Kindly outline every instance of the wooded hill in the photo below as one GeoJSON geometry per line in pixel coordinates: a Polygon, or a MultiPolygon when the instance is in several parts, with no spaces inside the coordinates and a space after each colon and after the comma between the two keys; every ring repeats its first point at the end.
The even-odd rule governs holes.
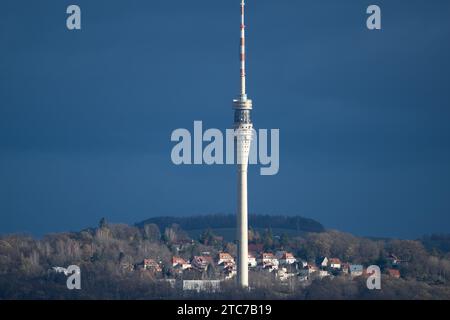
{"type": "MultiPolygon", "coordinates": [[[[213,229],[236,228],[236,216],[231,214],[214,214],[212,215],[203,215],[184,217],[156,217],[145,220],[136,224],[137,227],[142,227],[147,224],[155,224],[162,230],[175,224],[180,226],[183,230],[188,231],[202,229],[213,229]]],[[[261,215],[251,214],[249,217],[249,227],[257,229],[281,229],[297,231],[298,233],[303,232],[322,232],[325,230],[322,224],[312,219],[305,218],[300,216],[270,215],[261,215]]]]}

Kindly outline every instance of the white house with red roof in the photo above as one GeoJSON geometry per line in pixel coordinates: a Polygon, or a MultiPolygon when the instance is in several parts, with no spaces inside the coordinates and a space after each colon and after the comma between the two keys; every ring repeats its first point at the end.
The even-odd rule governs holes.
{"type": "Polygon", "coordinates": [[[219,252],[218,260],[217,264],[219,265],[226,264],[231,264],[229,263],[235,264],[235,260],[234,259],[229,253],[221,252],[220,254],[219,252]]]}
{"type": "Polygon", "coordinates": [[[262,253],[259,260],[261,270],[267,270],[271,272],[275,270],[278,270],[279,262],[279,261],[275,256],[273,253],[262,253]]]}
{"type": "Polygon", "coordinates": [[[183,270],[190,269],[192,266],[189,262],[184,259],[180,257],[175,256],[173,257],[172,258],[172,267],[176,268],[180,268],[183,270]]]}
{"type": "Polygon", "coordinates": [[[341,269],[341,267],[342,263],[341,263],[340,259],[336,258],[330,258],[329,261],[330,268],[335,269],[341,269]]]}
{"type": "Polygon", "coordinates": [[[273,253],[262,253],[260,258],[260,262],[262,265],[267,264],[275,265],[277,266],[279,265],[279,261],[275,256],[273,253]]]}
{"type": "Polygon", "coordinates": [[[279,260],[280,264],[286,265],[285,264],[291,265],[289,264],[294,264],[296,261],[296,259],[293,254],[288,252],[284,252],[284,253],[279,260]]]}

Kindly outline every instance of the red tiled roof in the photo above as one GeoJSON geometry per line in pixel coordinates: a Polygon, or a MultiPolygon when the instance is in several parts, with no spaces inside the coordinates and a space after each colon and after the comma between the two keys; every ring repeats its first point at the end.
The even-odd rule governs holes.
{"type": "Polygon", "coordinates": [[[329,264],[341,264],[341,263],[340,259],[336,258],[330,258],[329,262],[331,263],[329,264]]]}
{"type": "Polygon", "coordinates": [[[183,258],[174,256],[172,259],[172,264],[186,264],[186,262],[183,258]]]}
{"type": "Polygon", "coordinates": [[[282,257],[282,259],[294,259],[294,257],[292,253],[286,252],[285,252],[282,257]]]}
{"type": "Polygon", "coordinates": [[[221,252],[223,253],[219,253],[219,260],[230,260],[234,259],[229,253],[225,253],[221,252]]]}

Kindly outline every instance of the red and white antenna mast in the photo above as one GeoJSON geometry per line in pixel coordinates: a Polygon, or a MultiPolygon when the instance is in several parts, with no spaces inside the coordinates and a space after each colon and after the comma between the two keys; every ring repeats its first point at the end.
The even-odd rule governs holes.
{"type": "Polygon", "coordinates": [[[245,37],[245,4],[244,0],[241,0],[241,26],[240,51],[241,73],[241,95],[242,97],[246,97],[246,66],[245,37]]]}

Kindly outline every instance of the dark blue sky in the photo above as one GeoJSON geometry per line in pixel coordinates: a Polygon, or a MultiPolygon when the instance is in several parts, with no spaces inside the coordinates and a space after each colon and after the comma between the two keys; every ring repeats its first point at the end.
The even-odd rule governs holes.
{"type": "MultiPolygon", "coordinates": [[[[176,0],[168,1],[45,0],[39,1],[3,0],[0,11],[0,233],[27,232],[35,234],[78,229],[94,225],[104,216],[110,221],[132,223],[157,215],[187,215],[235,211],[235,168],[231,166],[174,166],[170,159],[170,133],[177,128],[192,128],[193,120],[203,120],[205,127],[230,128],[233,117],[231,102],[238,92],[239,1],[176,0]],[[79,4],[82,11],[82,31],[66,30],[66,9],[69,4],[79,4]]],[[[326,226],[363,235],[412,237],[431,232],[450,232],[450,2],[446,0],[350,1],[320,0],[298,1],[247,0],[248,92],[254,103],[253,121],[257,128],[280,128],[281,159],[279,174],[271,177],[259,176],[259,168],[252,167],[249,178],[250,212],[276,214],[298,214],[318,220],[326,226]],[[365,27],[366,7],[376,3],[382,8],[382,31],[370,31],[365,27]]]]}

